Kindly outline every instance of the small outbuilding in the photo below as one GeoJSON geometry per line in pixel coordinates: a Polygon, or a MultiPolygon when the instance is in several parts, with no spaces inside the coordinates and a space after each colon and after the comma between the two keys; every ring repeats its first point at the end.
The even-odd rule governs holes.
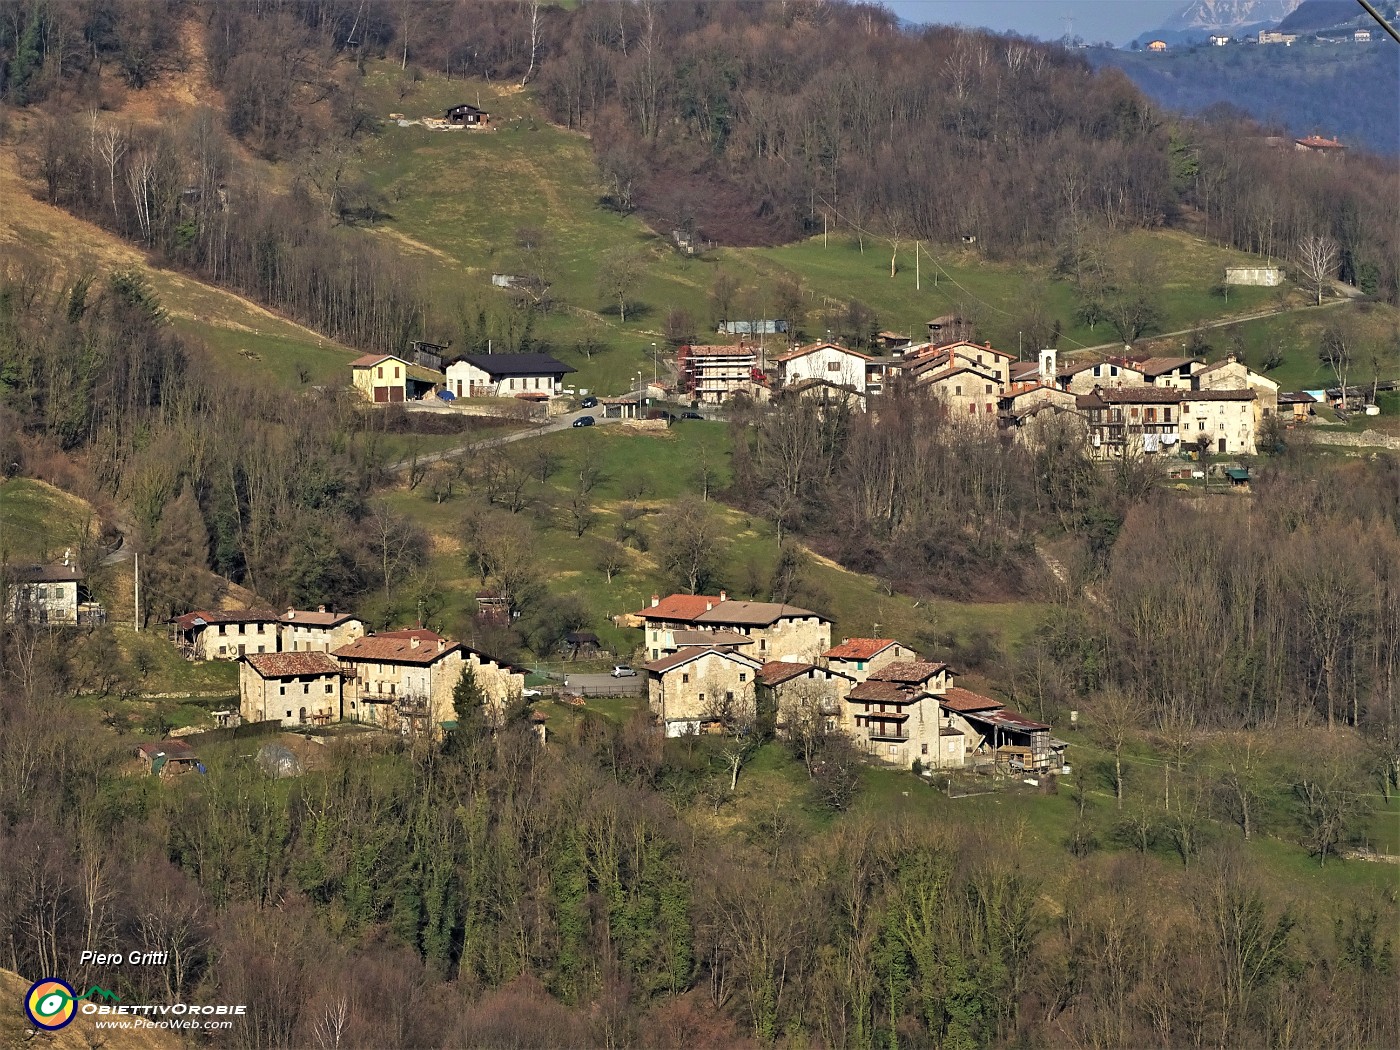
{"type": "Polygon", "coordinates": [[[489,113],[473,105],[464,103],[453,106],[445,112],[444,118],[449,124],[475,128],[485,128],[489,123],[490,117],[489,113]]]}
{"type": "Polygon", "coordinates": [[[205,771],[196,752],[187,742],[179,739],[169,739],[163,741],[141,744],[134,749],[145,773],[166,779],[188,773],[205,771]]]}

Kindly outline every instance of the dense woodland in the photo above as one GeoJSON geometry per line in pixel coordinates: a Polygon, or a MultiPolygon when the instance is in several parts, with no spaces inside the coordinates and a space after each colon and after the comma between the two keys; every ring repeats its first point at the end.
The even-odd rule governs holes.
{"type": "MultiPolygon", "coordinates": [[[[1048,600],[1053,612],[1026,644],[1008,651],[933,635],[906,641],[986,676],[1022,710],[1061,725],[1079,708],[1102,760],[1085,762],[1066,833],[934,819],[912,805],[853,809],[853,760],[837,738],[794,741],[810,796],[735,820],[716,741],[660,742],[644,723],[584,716],[543,752],[519,718],[492,733],[480,723],[470,680],[461,690],[459,728],[439,747],[395,741],[332,754],[326,770],[279,782],[231,759],[176,789],[121,774],[121,744],[73,694],[97,692],[115,660],[114,636],[0,628],[0,966],[91,981],[69,962],[92,943],[172,949],[168,966],[102,975],[138,999],[188,994],[253,1004],[235,1046],[1084,1046],[1386,1046],[1397,1026],[1392,897],[1358,890],[1293,900],[1259,872],[1258,839],[1332,865],[1400,780],[1400,466],[1385,454],[1337,465],[1295,439],[1260,465],[1251,502],[1180,496],[1133,463],[1102,471],[1068,429],[1038,446],[969,440],[919,402],[891,393],[896,410],[856,417],[797,403],[735,416],[727,488],[711,463],[696,464],[696,498],[652,516],[626,506],[614,535],[597,535],[600,571],[622,571],[618,550],[649,553],[674,586],[822,604],[803,577],[796,539],[907,594],[1048,600]],[[715,498],[776,526],[778,557],[770,572],[734,568],[712,508],[715,498]],[[1037,544],[1054,544],[1071,578],[1056,582],[1038,567],[1037,544]],[[1260,742],[1313,732],[1286,764],[1260,742]]],[[[709,186],[776,238],[834,221],[902,237],[976,237],[994,258],[1055,253],[1086,273],[1102,230],[1173,222],[1194,209],[1221,240],[1281,254],[1301,234],[1325,229],[1341,244],[1341,276],[1395,299],[1394,171],[1362,157],[1333,168],[1254,147],[1251,128],[1168,121],[1125,84],[1040,45],[951,32],[898,33],[882,11],[821,3],[521,4],[24,2],[0,3],[0,91],[35,120],[26,158],[42,194],[172,261],[362,348],[398,349],[424,318],[412,268],[335,229],[375,203],[342,166],[344,145],[371,128],[355,97],[356,59],[372,54],[454,74],[533,81],[560,121],[594,131],[614,205],[709,228],[707,215],[676,215],[677,187],[709,186]],[[104,67],[138,87],[189,60],[175,27],[192,12],[228,106],[161,129],[125,129],[85,115],[104,67]],[[239,171],[239,149],[279,160],[294,174],[280,190],[239,171]]],[[[386,432],[407,424],[330,392],[272,390],[227,379],[171,327],[155,294],[134,272],[65,276],[13,265],[0,274],[0,462],[86,497],[142,551],[152,619],[209,600],[220,575],[271,601],[361,608],[376,627],[435,607],[445,582],[401,569],[422,562],[429,537],[384,502],[386,432]]],[[[581,621],[579,607],[520,566],[553,529],[588,534],[597,474],[583,467],[564,498],[547,485],[561,462],[523,447],[405,472],[408,490],[457,512],[462,578],[504,594],[519,619],[478,643],[505,656],[540,654],[581,621]]]]}

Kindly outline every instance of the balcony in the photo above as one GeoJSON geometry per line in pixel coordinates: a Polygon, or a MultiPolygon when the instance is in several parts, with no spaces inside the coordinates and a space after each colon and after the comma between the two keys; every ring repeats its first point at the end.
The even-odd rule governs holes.
{"type": "Polygon", "coordinates": [[[896,730],[885,731],[872,728],[868,733],[868,739],[872,742],[901,743],[907,743],[910,739],[907,733],[896,730]]]}

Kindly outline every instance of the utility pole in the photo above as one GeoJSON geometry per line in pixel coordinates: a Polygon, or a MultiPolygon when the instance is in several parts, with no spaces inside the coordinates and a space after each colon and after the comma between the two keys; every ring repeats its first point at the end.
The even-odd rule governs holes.
{"type": "Polygon", "coordinates": [[[823,244],[825,250],[828,246],[828,215],[824,210],[823,217],[823,244]]]}
{"type": "Polygon", "coordinates": [[[920,277],[920,242],[916,239],[915,261],[916,259],[916,291],[921,290],[920,277]]]}
{"type": "Polygon", "coordinates": [[[133,599],[134,611],[134,619],[133,626],[135,632],[139,633],[141,629],[140,602],[140,590],[139,579],[140,575],[139,560],[139,552],[135,552],[134,557],[134,571],[133,575],[134,585],[134,595],[133,599]]]}

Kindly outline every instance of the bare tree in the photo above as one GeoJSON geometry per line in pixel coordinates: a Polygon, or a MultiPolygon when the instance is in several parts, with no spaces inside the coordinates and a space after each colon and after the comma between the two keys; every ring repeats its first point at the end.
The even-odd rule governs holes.
{"type": "Polygon", "coordinates": [[[633,294],[640,276],[641,262],[636,252],[629,248],[618,248],[607,253],[602,259],[598,273],[598,290],[602,296],[617,303],[620,321],[626,323],[628,306],[633,304],[633,294]]]}
{"type": "Polygon", "coordinates": [[[1299,263],[1310,284],[1315,290],[1316,304],[1321,305],[1323,298],[1323,292],[1327,284],[1335,275],[1338,262],[1338,245],[1334,239],[1324,234],[1311,233],[1301,238],[1297,248],[1299,263]]]}
{"type": "Polygon", "coordinates": [[[536,67],[540,46],[540,40],[542,23],[541,14],[541,0],[528,0],[529,54],[529,63],[520,83],[521,87],[525,87],[533,75],[536,67]]]}

